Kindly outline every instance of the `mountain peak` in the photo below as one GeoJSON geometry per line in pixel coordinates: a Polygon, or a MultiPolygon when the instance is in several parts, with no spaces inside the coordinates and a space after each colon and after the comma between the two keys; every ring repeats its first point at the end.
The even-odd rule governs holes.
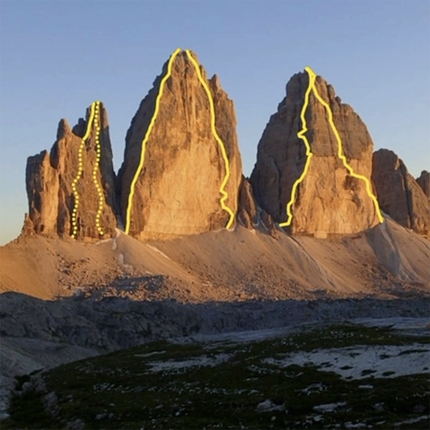
{"type": "Polygon", "coordinates": [[[365,125],[351,107],[341,103],[334,90],[323,78],[305,70],[294,75],[286,85],[287,94],[279,105],[276,113],[272,115],[264,131],[258,146],[257,162],[251,176],[251,180],[257,199],[261,205],[277,222],[290,227],[292,232],[318,235],[355,233],[369,228],[379,223],[377,201],[369,191],[368,182],[371,176],[373,143],[365,125]]]}
{"type": "Polygon", "coordinates": [[[236,119],[233,105],[221,87],[217,76],[209,82],[204,67],[199,65],[197,56],[194,52],[181,50],[174,53],[163,67],[163,73],[155,79],[154,86],[140,104],[127,133],[124,162],[120,170],[121,212],[126,231],[139,238],[164,238],[184,234],[193,234],[225,227],[234,222],[242,171],[236,133],[236,119]],[[215,118],[215,129],[210,126],[215,118]]]}

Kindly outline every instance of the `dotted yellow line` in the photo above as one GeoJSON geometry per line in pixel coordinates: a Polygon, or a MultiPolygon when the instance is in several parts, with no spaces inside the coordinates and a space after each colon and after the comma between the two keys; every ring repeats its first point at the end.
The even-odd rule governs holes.
{"type": "Polygon", "coordinates": [[[96,126],[96,137],[95,135],[96,143],[96,162],[94,166],[93,173],[93,181],[97,190],[99,199],[98,202],[98,209],[96,217],[96,226],[98,231],[100,235],[104,235],[104,232],[100,224],[100,219],[104,206],[104,197],[103,190],[97,179],[97,175],[100,161],[101,153],[101,147],[99,138],[100,134],[99,116],[100,112],[100,103],[98,100],[95,104],[95,110],[94,119],[96,126]]]}
{"type": "Polygon", "coordinates": [[[72,211],[72,233],[71,237],[76,238],[78,228],[77,221],[77,213],[79,205],[79,194],[77,188],[77,184],[82,175],[83,167],[83,153],[85,145],[85,142],[88,138],[90,134],[93,121],[94,117],[95,103],[92,103],[90,111],[90,116],[88,121],[87,128],[86,132],[81,141],[78,154],[78,170],[77,174],[72,183],[72,189],[74,197],[74,207],[72,211]]]}
{"type": "Polygon", "coordinates": [[[206,92],[210,106],[211,116],[211,128],[212,132],[220,147],[225,166],[226,173],[223,181],[221,185],[219,190],[222,195],[220,201],[222,209],[228,212],[230,216],[229,220],[226,226],[228,230],[234,222],[235,214],[225,203],[228,198],[228,194],[225,189],[225,187],[229,179],[230,175],[230,169],[229,162],[224,144],[220,138],[216,130],[215,125],[215,112],[213,99],[209,88],[207,84],[204,80],[201,74],[200,68],[196,60],[192,56],[191,52],[189,50],[185,50],[188,56],[194,66],[197,73],[198,77],[206,92]]]}
{"type": "Polygon", "coordinates": [[[342,161],[344,166],[348,171],[350,175],[357,178],[365,181],[367,193],[374,203],[375,208],[380,224],[384,221],[376,196],[373,194],[371,185],[369,179],[362,175],[355,173],[352,168],[347,162],[345,155],[343,153],[342,142],[333,120],[333,115],[330,107],[321,97],[316,88],[315,83],[316,75],[310,67],[305,68],[309,76],[309,85],[305,95],[305,102],[301,114],[301,118],[303,126],[302,130],[298,133],[298,137],[304,141],[306,146],[306,155],[308,156],[303,173],[294,184],[293,187],[290,201],[287,205],[287,214],[288,218],[286,222],[280,224],[280,226],[287,226],[291,224],[292,220],[291,206],[294,204],[296,191],[298,184],[302,182],[308,171],[310,162],[312,155],[309,143],[305,135],[307,130],[307,126],[304,114],[309,102],[309,94],[312,89],[315,96],[327,111],[329,123],[336,138],[338,145],[338,156],[342,161]]]}

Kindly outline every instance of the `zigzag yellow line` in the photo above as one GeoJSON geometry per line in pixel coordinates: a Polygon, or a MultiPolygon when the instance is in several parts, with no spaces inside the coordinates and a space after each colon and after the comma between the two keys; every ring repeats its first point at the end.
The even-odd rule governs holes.
{"type": "MultiPolygon", "coordinates": [[[[163,78],[160,84],[160,89],[156,99],[154,114],[152,118],[142,143],[140,162],[132,181],[128,198],[128,203],[126,213],[125,233],[129,235],[130,227],[130,216],[132,203],[135,191],[135,186],[144,164],[145,158],[146,146],[160,108],[160,100],[163,93],[165,83],[171,75],[173,61],[182,49],[178,48],[172,55],[169,60],[166,74],[163,78]]],[[[220,146],[226,169],[226,174],[220,188],[220,192],[223,196],[220,200],[222,208],[228,212],[230,216],[226,228],[230,228],[234,221],[235,216],[234,212],[224,203],[228,198],[228,194],[224,188],[229,179],[230,173],[229,163],[224,144],[219,137],[215,128],[215,113],[213,100],[209,89],[201,74],[199,65],[192,56],[189,50],[186,51],[188,57],[194,66],[198,75],[198,77],[204,88],[208,97],[211,113],[211,128],[215,138],[220,146]]]]}
{"type": "Polygon", "coordinates": [[[381,212],[378,201],[375,195],[373,194],[371,185],[369,179],[363,175],[357,174],[353,171],[352,167],[348,164],[345,156],[343,153],[342,143],[338,132],[334,124],[332,112],[329,105],[325,102],[319,94],[316,88],[314,86],[313,90],[316,97],[325,108],[328,114],[329,122],[338,143],[338,156],[342,161],[345,167],[348,171],[350,175],[354,177],[365,181],[367,193],[374,203],[375,209],[380,223],[384,223],[384,219],[381,212]]]}
{"type": "Polygon", "coordinates": [[[226,201],[228,198],[228,194],[225,188],[230,176],[230,169],[229,162],[225,147],[216,130],[215,123],[215,112],[213,99],[209,88],[207,84],[202,77],[199,65],[192,55],[190,51],[186,50],[188,56],[194,66],[197,73],[198,77],[206,92],[210,106],[211,116],[211,128],[212,132],[220,147],[225,166],[226,173],[223,181],[221,185],[219,190],[222,195],[220,201],[222,209],[228,212],[230,216],[229,220],[226,226],[228,230],[234,222],[235,214],[231,209],[231,208],[227,206],[226,201]]]}
{"type": "Polygon", "coordinates": [[[74,207],[72,213],[72,233],[71,237],[76,238],[78,228],[77,223],[77,213],[79,205],[79,194],[77,190],[77,183],[82,176],[83,166],[83,153],[85,142],[88,138],[90,134],[92,125],[94,118],[95,103],[93,102],[90,109],[90,116],[87,124],[87,128],[86,132],[81,141],[78,154],[78,172],[72,183],[72,189],[74,196],[74,207]]]}
{"type": "Polygon", "coordinates": [[[308,131],[305,116],[305,114],[309,101],[310,92],[314,86],[314,82],[316,78],[315,74],[310,68],[306,67],[305,69],[308,73],[309,77],[309,84],[305,94],[304,104],[301,111],[301,115],[300,115],[303,127],[298,133],[298,137],[303,140],[306,147],[306,155],[307,157],[303,172],[293,185],[290,200],[287,205],[286,210],[288,218],[286,222],[278,224],[282,227],[291,225],[293,215],[290,209],[295,202],[296,198],[296,191],[299,184],[303,181],[305,177],[308,172],[311,158],[313,154],[312,154],[310,145],[305,134],[308,131]]]}
{"type": "Polygon", "coordinates": [[[303,126],[302,130],[298,133],[298,137],[304,140],[307,149],[306,153],[308,157],[303,173],[293,186],[291,199],[287,206],[287,212],[288,218],[285,223],[280,224],[280,226],[287,226],[291,224],[292,220],[291,206],[295,201],[295,194],[298,184],[303,180],[307,173],[309,168],[309,163],[311,156],[309,143],[304,135],[307,129],[304,113],[307,107],[309,98],[309,90],[311,88],[315,96],[327,111],[329,123],[336,138],[338,145],[338,156],[342,161],[344,166],[348,171],[351,176],[365,181],[367,193],[374,203],[375,208],[380,224],[384,221],[376,196],[373,194],[371,185],[369,179],[362,175],[356,174],[348,163],[344,154],[343,153],[342,142],[333,120],[333,115],[330,106],[322,99],[315,86],[316,75],[309,66],[304,69],[308,72],[309,78],[309,85],[305,97],[305,103],[302,110],[301,117],[303,126]]]}

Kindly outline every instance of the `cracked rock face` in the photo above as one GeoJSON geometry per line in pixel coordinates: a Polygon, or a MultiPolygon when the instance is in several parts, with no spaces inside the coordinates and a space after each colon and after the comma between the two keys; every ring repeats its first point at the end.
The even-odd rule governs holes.
{"type": "Polygon", "coordinates": [[[61,120],[58,127],[57,138],[50,152],[44,151],[37,155],[28,157],[26,171],[26,186],[29,205],[29,212],[22,232],[29,234],[57,235],[61,237],[69,237],[73,235],[72,214],[76,206],[76,239],[96,239],[115,236],[116,220],[115,175],[112,162],[113,158],[109,133],[108,117],[104,106],[100,103],[99,115],[91,125],[91,131],[82,148],[82,176],[76,181],[75,189],[78,195],[75,194],[72,185],[78,174],[79,168],[79,152],[90,116],[90,108],[87,109],[86,119],[80,119],[77,125],[72,130],[66,120],[61,120]],[[99,143],[100,147],[100,158],[97,164],[97,153],[96,136],[97,126],[100,127],[99,143]],[[100,213],[98,230],[96,223],[97,213],[100,213]],[[96,183],[101,188],[97,190],[96,183]]]}
{"type": "MultiPolygon", "coordinates": [[[[168,61],[164,65],[162,74],[156,78],[153,87],[141,103],[127,132],[124,161],[119,173],[121,193],[121,211],[123,222],[127,225],[127,210],[129,206],[129,234],[140,239],[161,239],[225,228],[230,219],[229,213],[222,208],[220,188],[226,174],[226,168],[220,145],[211,129],[211,113],[208,95],[199,79],[196,68],[184,50],[173,59],[171,76],[166,80],[160,100],[159,110],[146,143],[143,167],[137,177],[133,198],[129,199],[133,179],[137,171],[142,152],[142,144],[155,112],[156,100],[162,80],[167,73],[168,61]]],[[[209,88],[214,103],[216,131],[225,147],[227,157],[229,161],[230,177],[225,187],[228,197],[226,204],[235,215],[237,209],[239,188],[241,181],[242,168],[236,133],[236,120],[233,103],[222,89],[216,75],[208,79],[204,70],[200,67],[203,78],[209,88]]],[[[198,61],[196,55],[191,55],[198,61]]]]}
{"type": "MultiPolygon", "coordinates": [[[[328,114],[325,108],[311,92],[305,115],[308,130],[306,133],[313,155],[310,161],[308,172],[298,187],[295,196],[295,201],[291,209],[293,216],[290,227],[292,232],[310,234],[323,238],[328,234],[347,234],[356,233],[372,227],[379,223],[376,208],[366,189],[366,182],[351,176],[338,156],[338,143],[328,120],[328,114]]],[[[307,72],[294,75],[287,85],[287,95],[281,102],[276,113],[271,116],[258,145],[257,161],[250,178],[258,204],[279,223],[287,221],[286,207],[292,196],[293,185],[303,172],[307,158],[305,144],[297,135],[303,126],[300,116],[309,82],[307,72]]],[[[353,171],[370,179],[372,166],[373,143],[365,125],[349,105],[341,103],[334,90],[323,78],[317,76],[315,85],[321,97],[331,108],[334,123],[339,133],[346,158],[353,171]]]]}
{"type": "MultiPolygon", "coordinates": [[[[430,234],[430,205],[429,200],[425,193],[419,184],[409,173],[404,163],[393,151],[385,149],[380,149],[373,154],[373,168],[372,179],[374,183],[379,202],[383,211],[400,224],[405,227],[412,229],[418,233],[426,235],[430,234]]],[[[423,183],[425,179],[425,173],[421,175],[423,183]]]]}

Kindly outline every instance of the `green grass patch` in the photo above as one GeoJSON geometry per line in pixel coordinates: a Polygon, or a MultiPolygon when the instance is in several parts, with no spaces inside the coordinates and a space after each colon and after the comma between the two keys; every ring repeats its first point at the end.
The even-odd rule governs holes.
{"type": "MultiPolygon", "coordinates": [[[[48,392],[55,392],[58,399],[55,416],[44,408],[44,393],[31,392],[13,399],[10,419],[2,423],[2,428],[35,428],[54,429],[63,428],[79,418],[87,429],[150,429],[253,428],[305,428],[312,429],[331,428],[344,423],[364,423],[375,428],[392,428],[394,424],[429,413],[429,375],[425,374],[387,378],[374,378],[372,369],[368,369],[360,380],[344,380],[337,373],[323,371],[315,366],[292,365],[285,368],[266,363],[265,359],[281,357],[290,352],[310,351],[322,348],[339,348],[357,345],[403,345],[423,343],[423,350],[428,343],[428,338],[400,336],[388,328],[368,328],[349,324],[324,327],[274,339],[235,344],[230,342],[208,345],[200,343],[181,345],[165,342],[155,342],[129,349],[60,366],[45,373],[44,377],[48,392]],[[332,403],[341,405],[329,413],[317,412],[314,407],[332,403]],[[152,371],[153,364],[168,363],[175,368],[157,372],[152,371]],[[369,390],[359,389],[360,384],[374,387],[369,390]],[[200,358],[205,364],[212,363],[217,365],[197,365],[200,358]],[[175,367],[182,362],[188,363],[188,367],[175,367]]],[[[21,378],[18,385],[22,386],[29,378],[21,378]]]]}

